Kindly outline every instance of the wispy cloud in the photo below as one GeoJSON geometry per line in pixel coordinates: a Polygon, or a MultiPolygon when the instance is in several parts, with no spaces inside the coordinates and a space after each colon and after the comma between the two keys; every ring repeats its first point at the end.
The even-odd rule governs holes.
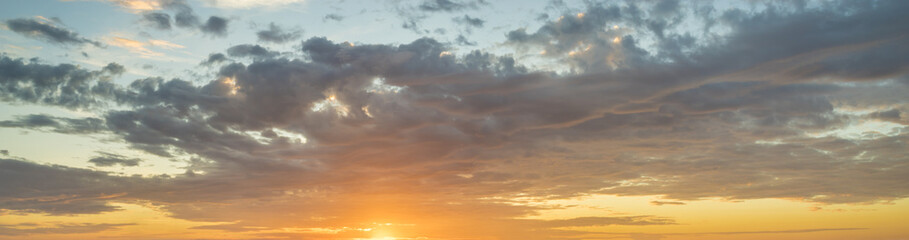
{"type": "Polygon", "coordinates": [[[38,20],[27,18],[12,19],[4,21],[4,27],[9,30],[25,36],[44,40],[52,43],[77,45],[90,44],[99,47],[103,47],[99,42],[82,37],[77,33],[68,29],[59,26],[48,19],[38,16],[38,20]]]}
{"type": "Polygon", "coordinates": [[[130,11],[137,12],[147,11],[158,10],[162,8],[161,0],[106,0],[108,1],[130,11]]]}
{"type": "Polygon", "coordinates": [[[153,46],[171,50],[174,49],[179,49],[186,48],[186,47],[181,45],[163,40],[159,40],[153,39],[147,41],[153,46]]]}
{"type": "Polygon", "coordinates": [[[147,48],[148,44],[147,43],[125,38],[119,37],[112,37],[106,42],[110,45],[120,47],[126,49],[131,52],[139,54],[143,57],[149,58],[150,57],[161,56],[165,55],[162,53],[153,51],[147,48]]]}
{"type": "Polygon", "coordinates": [[[306,2],[306,0],[278,0],[268,1],[246,0],[204,0],[208,3],[215,7],[224,8],[237,8],[241,9],[254,8],[267,8],[278,7],[291,4],[297,4],[306,2]]]}

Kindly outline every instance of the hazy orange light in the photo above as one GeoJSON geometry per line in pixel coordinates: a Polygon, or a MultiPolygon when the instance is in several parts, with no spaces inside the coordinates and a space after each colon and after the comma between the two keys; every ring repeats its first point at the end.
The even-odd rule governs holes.
{"type": "Polygon", "coordinates": [[[236,95],[238,91],[240,88],[237,84],[235,78],[231,77],[226,77],[228,78],[224,78],[223,83],[229,87],[231,96],[232,95],[236,95]]]}

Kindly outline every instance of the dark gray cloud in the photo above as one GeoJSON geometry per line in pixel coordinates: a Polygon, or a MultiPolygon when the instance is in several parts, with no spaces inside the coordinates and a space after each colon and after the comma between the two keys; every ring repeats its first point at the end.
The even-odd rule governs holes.
{"type": "Polygon", "coordinates": [[[455,43],[459,45],[468,46],[474,46],[478,43],[474,42],[473,42],[468,39],[463,35],[457,35],[459,36],[455,39],[455,43]]]}
{"type": "Polygon", "coordinates": [[[226,36],[227,32],[228,24],[229,20],[225,18],[216,16],[211,16],[201,27],[200,25],[200,30],[204,33],[209,34],[215,36],[226,36]]]}
{"type": "Polygon", "coordinates": [[[263,58],[268,58],[273,57],[279,55],[279,53],[271,51],[259,45],[245,44],[230,47],[226,51],[229,56],[234,57],[240,57],[263,58]]]}
{"type": "Polygon", "coordinates": [[[427,30],[423,30],[419,25],[418,27],[418,22],[422,20],[418,18],[409,18],[411,19],[407,19],[401,24],[401,28],[410,30],[418,34],[425,34],[430,32],[427,30]]]}
{"type": "Polygon", "coordinates": [[[32,114],[34,115],[18,116],[13,120],[8,120],[0,121],[0,127],[13,128],[21,128],[37,130],[47,130],[60,133],[71,134],[81,134],[96,133],[104,131],[107,129],[102,119],[94,118],[86,118],[80,119],[56,117],[46,115],[32,114]]]}
{"type": "Polygon", "coordinates": [[[148,25],[157,29],[162,30],[171,30],[171,17],[169,14],[160,12],[147,12],[142,14],[142,21],[148,25]]]}
{"type": "Polygon", "coordinates": [[[336,14],[328,14],[323,17],[323,21],[327,21],[330,20],[339,22],[344,20],[344,16],[343,16],[336,14]]]}
{"type": "Polygon", "coordinates": [[[99,167],[109,167],[119,165],[123,167],[127,167],[138,166],[142,160],[137,158],[130,158],[121,155],[102,152],[98,152],[101,156],[95,157],[87,161],[99,167]]]}
{"type": "Polygon", "coordinates": [[[34,19],[26,18],[19,18],[7,20],[4,23],[8,29],[24,36],[40,39],[53,43],[62,44],[64,45],[69,44],[77,45],[90,44],[100,48],[104,46],[99,42],[82,37],[76,32],[47,23],[41,22],[34,19]]]}
{"type": "Polygon", "coordinates": [[[108,195],[127,191],[123,186],[130,184],[126,182],[117,183],[104,173],[81,169],[70,168],[59,166],[47,166],[11,159],[0,159],[0,175],[2,190],[0,190],[0,205],[3,209],[45,213],[54,215],[85,214],[114,211],[119,209],[106,203],[108,195]]]}
{"type": "Polygon", "coordinates": [[[469,27],[483,28],[485,21],[479,18],[475,18],[471,17],[470,16],[465,14],[465,15],[461,17],[457,17],[452,19],[453,22],[469,27]]]}
{"type": "Polygon", "coordinates": [[[113,75],[120,75],[126,72],[126,68],[123,66],[119,64],[115,63],[112,62],[102,68],[101,72],[113,75]]]}
{"type": "Polygon", "coordinates": [[[484,0],[457,1],[445,0],[423,0],[418,6],[401,4],[395,7],[396,12],[403,20],[401,27],[412,31],[415,33],[422,35],[430,33],[431,31],[423,28],[420,23],[429,17],[428,14],[441,13],[449,13],[460,12],[468,10],[474,10],[480,7],[489,4],[484,0]]]}
{"type": "Polygon", "coordinates": [[[269,29],[259,31],[256,33],[259,41],[274,43],[284,43],[295,40],[299,39],[302,35],[302,30],[295,30],[287,31],[282,28],[274,23],[269,23],[269,29]]]}
{"type": "MultiPolygon", "coordinates": [[[[159,2],[165,10],[173,12],[173,22],[175,26],[181,28],[198,30],[209,36],[222,37],[226,36],[230,19],[218,16],[211,16],[203,22],[188,3],[184,0],[160,0],[159,2]]],[[[148,13],[143,15],[143,20],[150,23],[154,26],[160,29],[166,29],[161,27],[163,22],[170,23],[169,15],[162,13],[158,13],[149,17],[148,13]]]]}
{"type": "Polygon", "coordinates": [[[453,12],[472,9],[476,9],[480,6],[486,4],[485,0],[464,1],[440,0],[424,0],[418,7],[421,11],[436,12],[453,12]]]}
{"type": "Polygon", "coordinates": [[[188,28],[192,28],[198,26],[200,23],[200,21],[196,15],[190,11],[178,11],[175,15],[174,17],[175,25],[179,27],[188,28]]]}
{"type": "Polygon", "coordinates": [[[195,14],[193,10],[185,0],[164,0],[160,2],[164,8],[175,12],[174,17],[174,22],[177,27],[188,28],[193,28],[197,27],[200,23],[199,17],[195,14]]]}
{"type": "Polygon", "coordinates": [[[4,55],[0,57],[0,100],[11,102],[25,102],[63,106],[71,108],[79,108],[106,103],[104,99],[99,98],[100,91],[113,86],[108,80],[113,76],[123,73],[126,69],[115,63],[110,64],[99,71],[89,71],[74,65],[68,64],[52,65],[42,64],[34,61],[26,62],[22,59],[13,59],[4,55]]]}
{"type": "Polygon", "coordinates": [[[213,54],[209,54],[208,58],[204,60],[201,64],[202,65],[210,66],[216,64],[228,61],[230,60],[222,53],[211,53],[213,54]]]}
{"type": "Polygon", "coordinates": [[[897,121],[901,119],[901,114],[900,110],[896,109],[890,109],[892,110],[883,111],[879,111],[871,113],[869,117],[878,119],[887,120],[893,120],[897,121]]]}

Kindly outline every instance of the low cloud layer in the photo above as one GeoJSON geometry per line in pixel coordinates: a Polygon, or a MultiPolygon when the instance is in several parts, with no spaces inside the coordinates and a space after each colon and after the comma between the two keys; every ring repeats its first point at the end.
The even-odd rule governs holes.
{"type": "Polygon", "coordinates": [[[119,227],[133,225],[133,224],[87,224],[59,224],[49,227],[36,227],[30,224],[6,225],[0,225],[0,236],[4,235],[9,236],[25,236],[37,234],[66,234],[89,233],[98,232],[111,229],[115,229],[119,227]],[[27,228],[17,228],[19,227],[29,227],[27,228]]]}

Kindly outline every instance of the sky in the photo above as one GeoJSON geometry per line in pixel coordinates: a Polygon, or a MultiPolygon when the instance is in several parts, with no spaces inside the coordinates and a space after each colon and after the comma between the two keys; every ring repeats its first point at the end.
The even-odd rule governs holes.
{"type": "Polygon", "coordinates": [[[443,240],[627,239],[640,240],[728,239],[909,239],[909,52],[909,1],[722,0],[708,1],[644,0],[639,1],[399,0],[38,0],[2,2],[0,9],[0,239],[410,239],[443,240]]]}

